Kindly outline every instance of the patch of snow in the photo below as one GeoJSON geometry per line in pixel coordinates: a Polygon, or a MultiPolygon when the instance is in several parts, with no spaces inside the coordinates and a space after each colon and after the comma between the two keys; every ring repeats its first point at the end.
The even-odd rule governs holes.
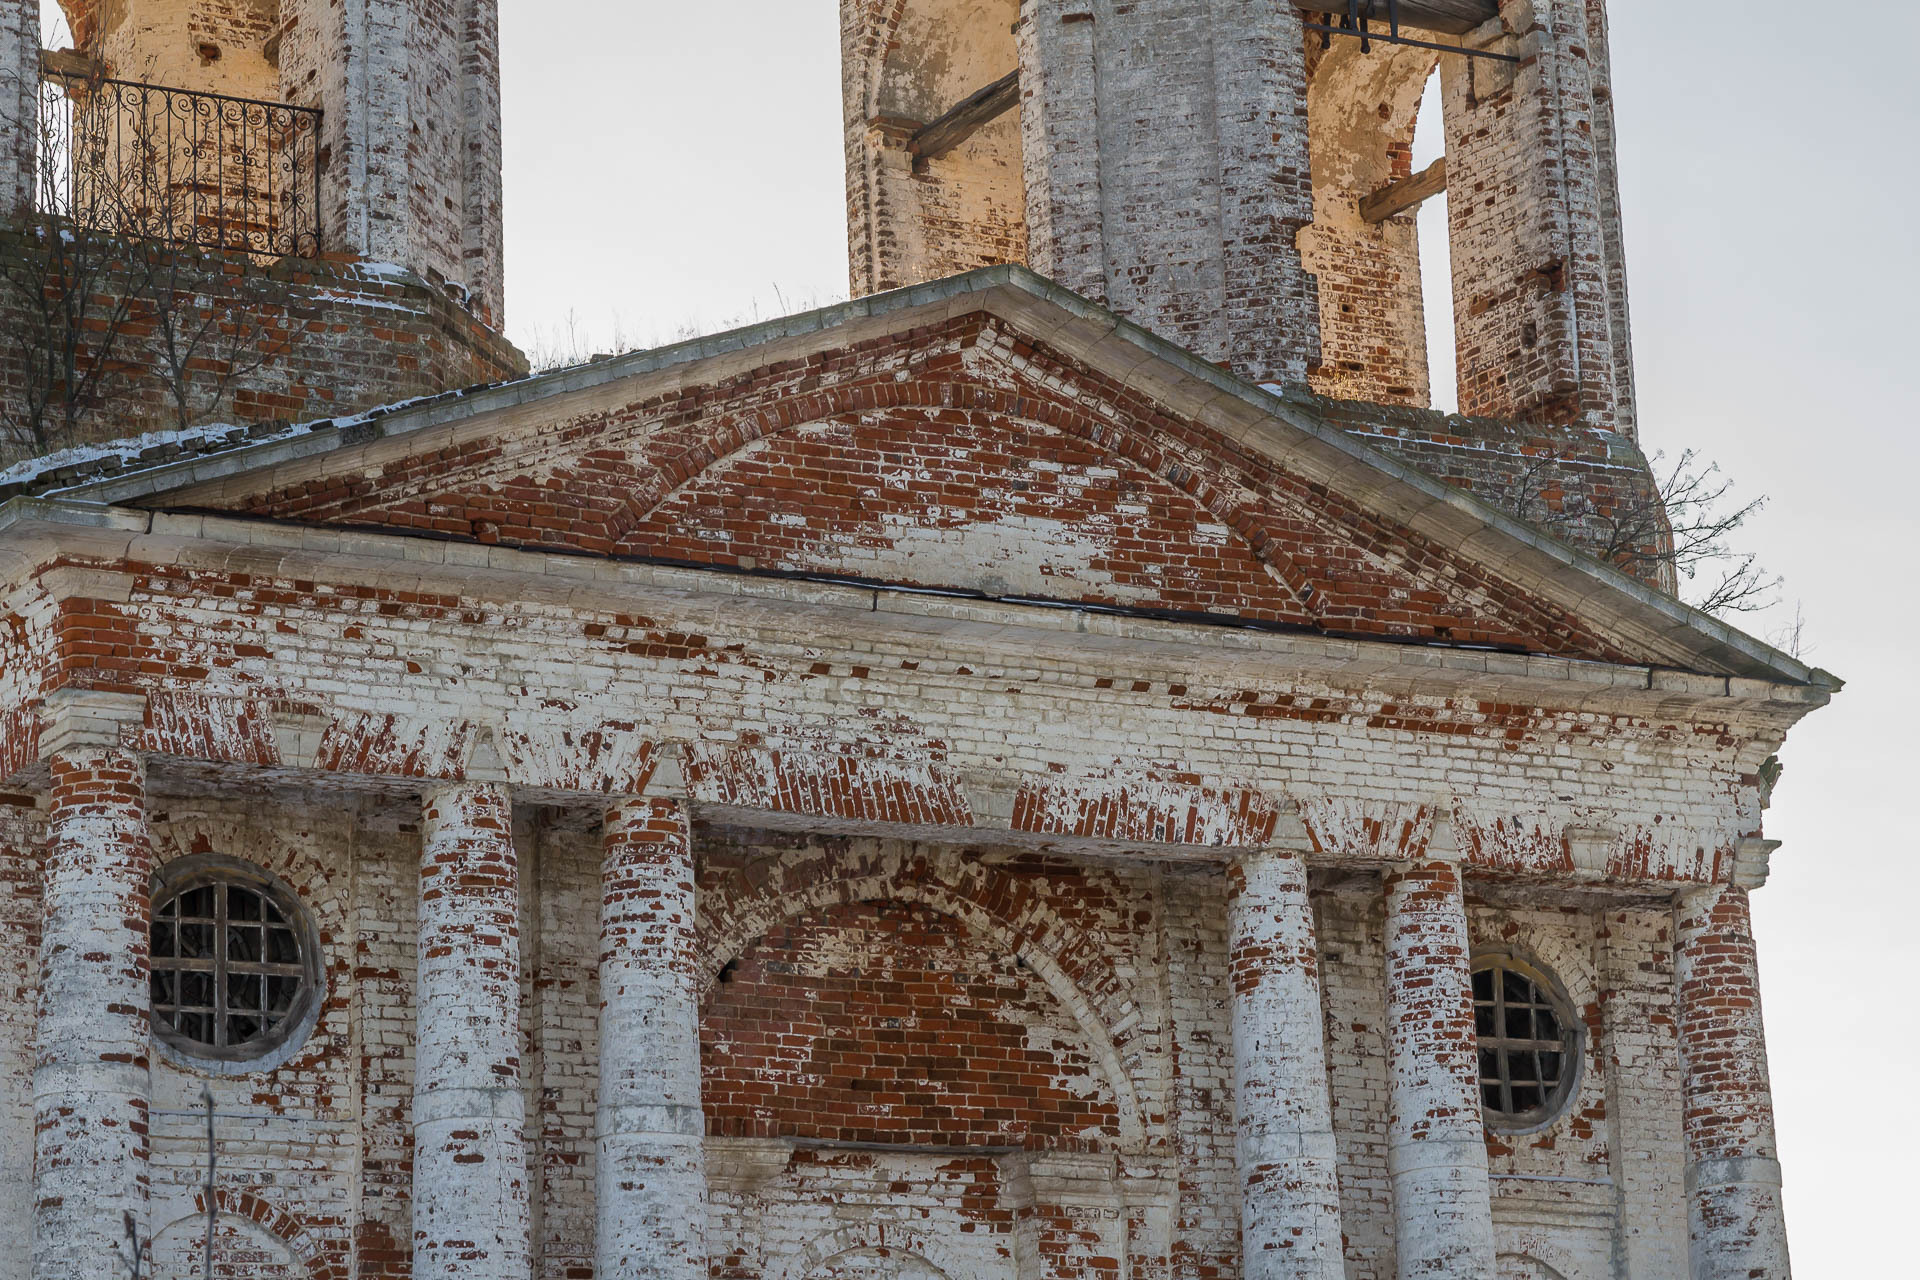
{"type": "Polygon", "coordinates": [[[322,291],[313,295],[320,300],[343,303],[359,307],[396,311],[411,315],[424,315],[428,312],[402,303],[355,294],[342,294],[322,291]]]}
{"type": "Polygon", "coordinates": [[[194,428],[164,430],[92,444],[70,447],[18,462],[0,473],[0,484],[21,482],[62,468],[90,463],[106,459],[136,456],[147,449],[173,444],[201,443],[220,438],[237,429],[234,424],[213,424],[194,428]]]}
{"type": "Polygon", "coordinates": [[[371,278],[404,282],[411,278],[412,273],[402,266],[392,263],[368,261],[361,261],[354,264],[356,271],[360,274],[371,278]]]}

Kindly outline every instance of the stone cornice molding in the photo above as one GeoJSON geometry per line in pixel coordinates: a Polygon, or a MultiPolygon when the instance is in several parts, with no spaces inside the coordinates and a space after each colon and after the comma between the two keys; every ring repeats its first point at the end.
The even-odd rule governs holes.
{"type": "MultiPolygon", "coordinates": [[[[650,610],[742,634],[768,644],[849,642],[939,645],[974,664],[1004,662],[1010,654],[1042,663],[1041,680],[1092,682],[1095,663],[1182,682],[1222,676],[1278,681],[1320,679],[1334,686],[1403,696],[1415,692],[1532,703],[1545,708],[1692,719],[1745,717],[1784,729],[1829,701],[1838,684],[1804,684],[1478,649],[1219,626],[920,592],[444,542],[353,530],[313,529],[229,517],[117,511],[39,499],[18,499],[0,511],[16,515],[12,536],[38,548],[11,575],[17,582],[38,562],[62,555],[304,579],[341,580],[400,591],[451,592],[486,602],[605,611],[650,610]],[[129,535],[128,517],[150,525],[150,533],[129,535]]],[[[79,596],[121,589],[110,567],[59,568],[42,585],[79,596]]]]}
{"type": "Polygon", "coordinates": [[[45,761],[64,751],[89,749],[125,749],[130,730],[136,730],[144,723],[147,707],[146,694],[64,687],[49,694],[39,710],[40,726],[38,742],[40,760],[45,761]]]}

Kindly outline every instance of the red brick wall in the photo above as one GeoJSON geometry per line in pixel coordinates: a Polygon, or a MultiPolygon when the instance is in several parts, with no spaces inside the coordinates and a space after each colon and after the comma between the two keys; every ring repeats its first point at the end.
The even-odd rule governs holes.
{"type": "MultiPolygon", "coordinates": [[[[510,436],[490,436],[247,499],[245,511],[278,518],[412,530],[479,541],[731,563],[760,562],[726,549],[729,541],[768,553],[778,566],[845,575],[869,552],[877,565],[915,542],[883,517],[906,501],[886,480],[923,461],[924,484],[952,480],[945,508],[974,535],[1013,513],[1042,511],[1049,485],[1068,492],[1077,469],[1111,493],[1082,489],[1057,536],[1062,553],[1079,543],[1073,573],[1053,574],[1056,598],[1095,601],[1114,595],[1113,568],[1137,580],[1129,603],[1167,609],[1220,608],[1246,600],[1256,560],[1268,577],[1247,615],[1355,633],[1444,638],[1606,658],[1622,657],[1564,611],[1528,597],[1450,548],[1388,523],[1195,422],[1172,418],[1139,393],[976,315],[880,342],[759,370],[719,385],[697,386],[510,436]],[[971,476],[964,460],[936,456],[941,432],[989,444],[971,476]],[[727,467],[764,468],[753,478],[785,486],[747,500],[745,475],[729,482],[727,467]],[[793,427],[857,416],[857,432],[793,433],[793,427]],[[679,516],[708,522],[695,528],[671,524],[663,506],[691,487],[679,516]],[[1201,588],[1199,571],[1230,570],[1226,588],[1201,588]],[[1159,574],[1147,572],[1158,548],[1168,552],[1159,574]],[[835,481],[822,478],[829,460],[843,468],[835,481]]],[[[966,552],[880,573],[881,579],[964,587],[984,583],[966,552]]]]}
{"type": "Polygon", "coordinates": [[[857,903],[776,928],[723,971],[702,1019],[704,1100],[711,1134],[948,1145],[1057,1147],[1112,1137],[1116,1112],[1112,1098],[1089,1082],[1096,1069],[1071,1022],[1021,962],[969,935],[961,923],[913,903],[857,903]]]}
{"type": "MultiPolygon", "coordinates": [[[[238,255],[212,255],[181,270],[174,304],[185,317],[197,306],[247,318],[258,327],[258,340],[203,346],[202,358],[214,363],[236,360],[244,369],[265,354],[266,363],[237,377],[226,400],[204,413],[215,386],[208,376],[191,374],[197,422],[259,423],[321,419],[456,388],[521,376],[526,370],[525,358],[443,285],[391,268],[339,259],[305,262],[286,259],[265,270],[238,255]]],[[[86,414],[75,439],[55,439],[56,447],[178,427],[151,303],[135,298],[112,354],[116,371],[99,384],[105,400],[86,414]]],[[[19,348],[11,343],[0,349],[0,397],[17,413],[29,376],[19,348]]],[[[0,289],[0,329],[31,334],[23,297],[10,288],[0,289]]],[[[123,274],[109,275],[88,316],[98,322],[118,308],[120,293],[133,286],[123,274]]],[[[0,254],[16,260],[24,252],[17,233],[0,234],[0,254]]],[[[0,465],[17,457],[0,441],[0,465]]]]}

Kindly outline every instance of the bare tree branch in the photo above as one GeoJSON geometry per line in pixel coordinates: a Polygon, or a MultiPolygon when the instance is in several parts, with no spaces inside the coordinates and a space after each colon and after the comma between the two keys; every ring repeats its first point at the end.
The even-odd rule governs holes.
{"type": "Polygon", "coordinates": [[[1692,605],[1714,614],[1758,612],[1773,605],[1781,580],[1759,566],[1756,555],[1736,550],[1731,537],[1767,506],[1765,496],[1735,505],[1734,484],[1714,462],[1704,462],[1689,448],[1663,473],[1658,469],[1665,455],[1656,454],[1653,491],[1604,508],[1583,495],[1568,492],[1559,478],[1571,459],[1564,452],[1536,455],[1509,486],[1506,505],[1525,520],[1557,533],[1573,534],[1603,560],[1643,577],[1666,569],[1692,605]]]}

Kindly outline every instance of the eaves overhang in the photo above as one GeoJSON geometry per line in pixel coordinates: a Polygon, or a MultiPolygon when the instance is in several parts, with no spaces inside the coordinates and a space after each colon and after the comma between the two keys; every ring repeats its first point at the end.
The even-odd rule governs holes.
{"type": "Polygon", "coordinates": [[[424,443],[544,401],[558,414],[578,400],[602,400],[619,384],[669,385],[713,377],[723,369],[765,365],[941,319],[985,312],[1077,359],[1175,414],[1202,421],[1241,447],[1284,459],[1287,467],[1480,562],[1513,583],[1536,593],[1648,658],[1648,667],[1838,691],[1843,682],[1582,552],[1460,489],[1447,485],[1364,443],[1302,404],[1238,378],[1022,267],[1003,264],[717,335],[334,421],[260,443],[85,481],[0,506],[0,538],[37,500],[58,499],[72,510],[189,509],[193,493],[244,484],[256,476],[366,456],[373,449],[424,443]]]}

